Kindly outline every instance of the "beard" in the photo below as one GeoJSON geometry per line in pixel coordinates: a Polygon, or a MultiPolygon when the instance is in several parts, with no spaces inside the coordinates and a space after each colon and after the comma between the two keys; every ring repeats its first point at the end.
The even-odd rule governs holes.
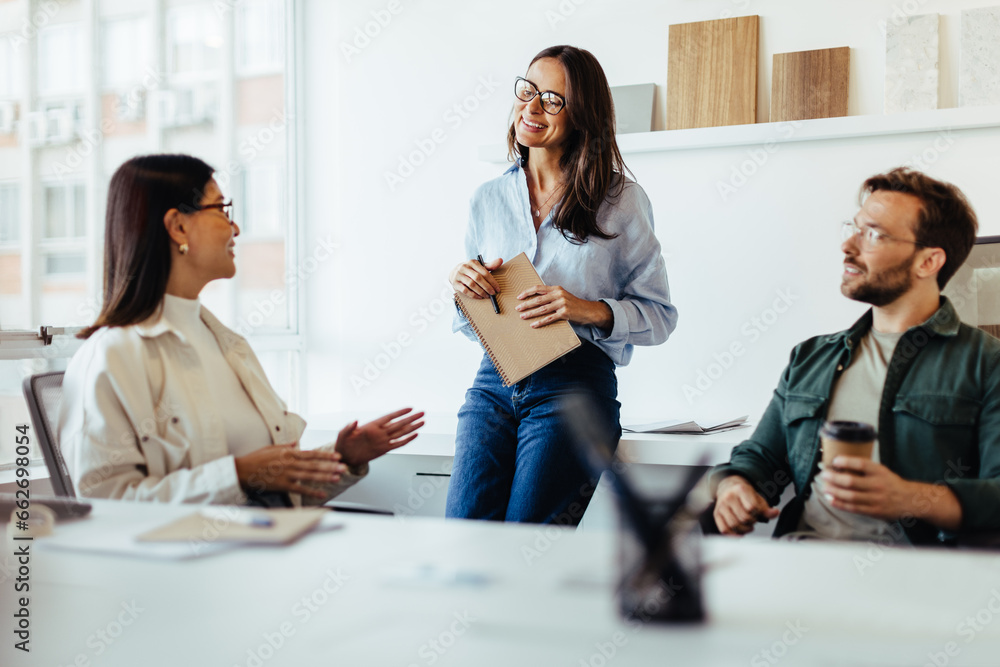
{"type": "MultiPolygon", "coordinates": [[[[913,284],[913,278],[910,270],[916,250],[909,257],[896,265],[883,270],[875,274],[865,274],[858,277],[863,279],[858,283],[853,285],[843,282],[841,288],[842,294],[850,299],[880,307],[890,304],[910,290],[913,284]]],[[[866,268],[850,260],[848,263],[864,271],[866,268]]]]}

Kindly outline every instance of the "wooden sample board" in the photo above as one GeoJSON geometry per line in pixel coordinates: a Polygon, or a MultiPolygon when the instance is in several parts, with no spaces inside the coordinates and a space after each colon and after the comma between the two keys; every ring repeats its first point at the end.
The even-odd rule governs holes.
{"type": "Polygon", "coordinates": [[[667,130],[756,123],[759,28],[759,15],[671,25],[669,31],[667,98],[667,130]]]}
{"type": "Polygon", "coordinates": [[[847,116],[848,107],[848,93],[850,58],[850,47],[836,48],[777,54],[773,58],[772,87],[770,121],[774,122],[847,116]]]}

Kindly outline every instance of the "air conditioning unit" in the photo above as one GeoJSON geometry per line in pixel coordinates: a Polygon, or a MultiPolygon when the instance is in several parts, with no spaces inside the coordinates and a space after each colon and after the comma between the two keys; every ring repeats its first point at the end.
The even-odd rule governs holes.
{"type": "Polygon", "coordinates": [[[22,121],[20,129],[25,142],[29,145],[35,147],[45,145],[47,138],[48,121],[46,112],[39,111],[27,113],[22,121]]]}
{"type": "Polygon", "coordinates": [[[73,141],[76,137],[77,122],[79,117],[77,105],[69,104],[69,105],[51,108],[46,111],[47,122],[46,135],[46,143],[57,144],[73,141]]]}
{"type": "Polygon", "coordinates": [[[145,91],[137,89],[130,92],[117,95],[115,101],[115,116],[118,121],[127,122],[139,122],[144,120],[146,115],[146,108],[145,91]]]}
{"type": "Polygon", "coordinates": [[[17,119],[17,103],[10,101],[0,102],[0,134],[12,134],[15,130],[15,123],[17,119]]]}
{"type": "Polygon", "coordinates": [[[163,91],[155,91],[155,99],[151,101],[151,105],[154,109],[161,126],[166,127],[178,127],[196,125],[214,122],[217,116],[218,100],[214,86],[208,85],[199,85],[163,91]]]}
{"type": "Polygon", "coordinates": [[[173,127],[176,123],[176,108],[177,104],[175,92],[171,90],[154,90],[150,92],[149,105],[151,122],[160,127],[173,127]]]}

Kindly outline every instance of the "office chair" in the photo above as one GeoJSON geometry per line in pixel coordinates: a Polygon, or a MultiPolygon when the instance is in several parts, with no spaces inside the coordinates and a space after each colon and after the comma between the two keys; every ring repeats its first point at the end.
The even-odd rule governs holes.
{"type": "Polygon", "coordinates": [[[68,470],[57,443],[56,422],[62,395],[63,370],[29,376],[23,380],[23,390],[39,446],[42,451],[50,476],[50,480],[55,496],[75,497],[75,491],[68,470]]]}
{"type": "MultiPolygon", "coordinates": [[[[57,432],[57,419],[62,396],[63,371],[58,371],[27,376],[23,382],[23,391],[29,410],[39,446],[42,451],[54,492],[57,496],[72,497],[76,496],[74,487],[58,443],[57,432]]],[[[393,516],[393,512],[356,503],[346,502],[329,502],[325,506],[338,511],[393,516]]]]}

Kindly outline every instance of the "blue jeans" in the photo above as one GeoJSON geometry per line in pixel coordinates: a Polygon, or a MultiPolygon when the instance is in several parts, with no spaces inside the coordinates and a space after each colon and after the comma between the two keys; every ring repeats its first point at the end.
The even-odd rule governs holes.
{"type": "Polygon", "coordinates": [[[615,447],[621,434],[614,363],[597,346],[584,342],[580,347],[510,387],[504,387],[489,358],[485,356],[459,415],[454,463],[447,499],[446,517],[571,525],[578,524],[588,504],[597,482],[580,463],[560,414],[559,397],[573,393],[586,392],[594,399],[599,418],[606,421],[606,431],[615,434],[615,447]]]}

